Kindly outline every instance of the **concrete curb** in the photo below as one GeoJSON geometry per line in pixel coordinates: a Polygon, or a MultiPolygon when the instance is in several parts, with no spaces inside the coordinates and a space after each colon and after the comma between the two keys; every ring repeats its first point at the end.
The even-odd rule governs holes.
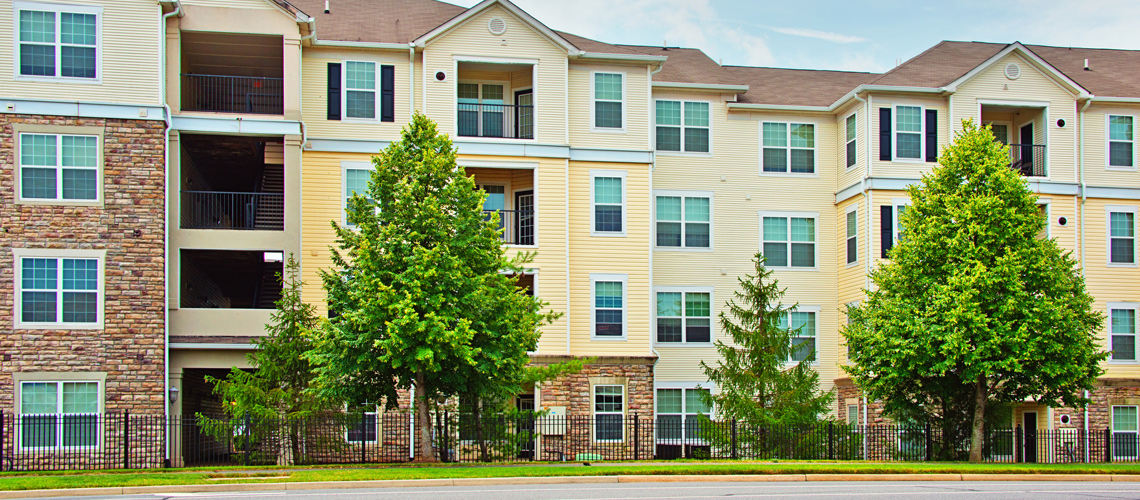
{"type": "Polygon", "coordinates": [[[1140,482],[1140,475],[1103,474],[975,474],[931,473],[927,474],[835,474],[653,475],[573,476],[388,480],[266,483],[250,483],[117,487],[6,491],[0,491],[0,500],[28,498],[41,498],[71,496],[96,496],[172,493],[291,491],[323,489],[353,489],[509,485],[680,482],[795,482],[814,481],[1037,481],[1102,482],[1140,482]]]}

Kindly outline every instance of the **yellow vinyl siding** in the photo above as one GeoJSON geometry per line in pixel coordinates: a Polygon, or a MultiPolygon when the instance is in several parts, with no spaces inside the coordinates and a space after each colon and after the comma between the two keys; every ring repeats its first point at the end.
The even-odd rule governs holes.
{"type": "Polygon", "coordinates": [[[29,80],[16,79],[18,52],[14,38],[17,31],[12,3],[0,9],[0,60],[9,62],[0,66],[0,81],[4,81],[3,96],[10,98],[18,98],[151,105],[161,105],[159,60],[160,44],[159,33],[161,10],[154,0],[119,0],[112,2],[93,0],[77,0],[55,5],[102,6],[101,29],[97,59],[99,82],[93,82],[82,79],[61,79],[57,81],[29,80]]]}
{"type": "MultiPolygon", "coordinates": [[[[1035,144],[1046,144],[1048,179],[1057,182],[1076,182],[1076,149],[1079,132],[1074,95],[1018,54],[1010,54],[992,65],[959,86],[953,97],[954,110],[952,128],[956,131],[961,129],[961,119],[972,118],[979,122],[980,106],[987,100],[1048,102],[1047,113],[1039,113],[1040,109],[1021,108],[1022,115],[1011,117],[1010,135],[1013,142],[1019,142],[1019,128],[1031,117],[1034,123],[1035,144]],[[1004,74],[1005,67],[1010,63],[1015,63],[1022,69],[1018,80],[1009,80],[1004,74]],[[1057,122],[1060,118],[1066,122],[1065,127],[1058,127],[1057,122]]],[[[1090,139],[1086,131],[1086,142],[1090,139]]]]}
{"type": "Polygon", "coordinates": [[[569,125],[570,142],[576,147],[614,149],[647,149],[651,147],[650,135],[652,131],[651,119],[653,111],[649,107],[649,79],[647,66],[624,65],[580,64],[570,65],[569,82],[569,106],[570,110],[569,125]],[[593,128],[592,113],[594,106],[594,83],[591,75],[595,72],[624,73],[624,131],[613,131],[605,129],[597,131],[593,128]]]}
{"type": "MultiPolygon", "coordinates": [[[[1089,198],[1085,205],[1085,234],[1087,249],[1085,253],[1086,265],[1085,272],[1087,289],[1096,299],[1093,308],[1106,315],[1105,325],[1097,338],[1108,350],[1108,329],[1110,325],[1107,309],[1107,302],[1140,302],[1140,267],[1109,267],[1107,251],[1107,207],[1111,205],[1140,207],[1140,200],[1112,199],[1101,199],[1089,198]]],[[[1101,378],[1140,378],[1140,364],[1130,363],[1105,363],[1106,372],[1101,378]]]]}
{"type": "MultiPolygon", "coordinates": [[[[836,207],[837,225],[837,257],[836,265],[838,270],[837,311],[838,309],[837,328],[841,328],[847,323],[846,304],[853,302],[861,302],[864,298],[864,289],[867,284],[867,238],[871,236],[867,230],[867,214],[862,195],[858,195],[845,201],[836,207]],[[846,229],[846,214],[853,206],[857,209],[857,241],[858,261],[851,264],[847,264],[846,253],[847,236],[846,229]]],[[[846,361],[845,339],[837,332],[837,344],[836,361],[842,364],[846,361]]],[[[839,369],[836,376],[842,378],[845,374],[839,369]]]]}
{"type": "Polygon", "coordinates": [[[319,48],[305,47],[303,51],[302,68],[302,114],[309,138],[323,138],[377,140],[398,140],[402,127],[408,123],[410,115],[409,82],[409,60],[407,51],[387,51],[319,48]],[[328,63],[342,63],[349,60],[375,62],[377,66],[377,103],[380,98],[379,79],[380,65],[390,65],[394,67],[394,122],[381,122],[378,115],[375,120],[345,119],[339,120],[328,120],[328,63]]]}
{"type": "Polygon", "coordinates": [[[1084,138],[1085,150],[1084,154],[1085,180],[1089,186],[1104,187],[1121,187],[1140,188],[1140,149],[1135,128],[1140,124],[1140,107],[1125,105],[1102,105],[1094,102],[1084,113],[1084,138]],[[1130,170],[1123,167],[1111,167],[1115,170],[1110,170],[1108,166],[1108,138],[1107,121],[1109,115],[1133,116],[1134,135],[1133,140],[1133,165],[1130,170]]]}
{"type": "MultiPolygon", "coordinates": [[[[917,179],[932,169],[935,163],[926,162],[925,157],[919,160],[891,161],[883,161],[879,159],[879,133],[880,127],[879,108],[891,108],[891,126],[892,142],[897,131],[897,113],[896,106],[920,106],[924,109],[922,119],[925,126],[925,110],[934,110],[938,111],[938,151],[950,143],[951,137],[948,125],[948,111],[946,99],[895,95],[873,95],[872,123],[873,151],[872,176],[879,177],[917,179]]],[[[896,146],[892,143],[892,156],[898,152],[896,146]]],[[[924,132],[921,138],[924,145],[926,140],[924,132]]],[[[959,120],[957,113],[954,120],[959,120]]],[[[957,96],[954,103],[957,107],[957,96]]]]}
{"type": "Polygon", "coordinates": [[[867,133],[866,108],[863,104],[856,101],[856,105],[850,105],[838,111],[835,116],[836,124],[836,159],[837,177],[836,192],[860,181],[865,174],[865,169],[867,158],[867,140],[872,136],[867,133]],[[856,117],[856,164],[849,169],[847,168],[846,153],[846,118],[854,112],[856,117]]]}
{"type": "MultiPolygon", "coordinates": [[[[487,58],[528,59],[539,60],[536,66],[537,82],[533,82],[535,113],[535,141],[541,143],[565,144],[566,54],[564,49],[532,29],[501,7],[495,6],[475,16],[463,24],[429,42],[424,50],[424,84],[427,92],[426,114],[438,122],[442,132],[455,136],[457,131],[455,118],[456,86],[459,74],[456,56],[487,58]],[[491,35],[486,25],[493,16],[507,21],[508,31],[500,36],[491,35]],[[440,71],[447,73],[447,81],[437,82],[433,75],[440,71]]],[[[402,98],[397,90],[397,102],[402,98]]]]}

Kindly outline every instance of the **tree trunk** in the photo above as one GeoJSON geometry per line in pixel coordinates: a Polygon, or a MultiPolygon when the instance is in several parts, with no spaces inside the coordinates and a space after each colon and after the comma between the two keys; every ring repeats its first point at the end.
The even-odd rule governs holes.
{"type": "Polygon", "coordinates": [[[433,445],[432,438],[432,422],[429,407],[429,396],[426,386],[427,386],[425,373],[421,372],[416,375],[416,397],[417,418],[419,426],[419,453],[414,461],[419,462],[438,462],[433,445]]]}
{"type": "Polygon", "coordinates": [[[980,376],[975,384],[975,406],[972,425],[972,430],[969,460],[971,462],[982,462],[982,451],[984,432],[984,419],[986,403],[988,398],[988,388],[985,376],[980,376]]]}
{"type": "Polygon", "coordinates": [[[481,411],[481,398],[474,398],[472,409],[475,435],[480,454],[480,461],[485,462],[489,462],[490,460],[483,431],[483,423],[482,419],[483,415],[481,411]]]}

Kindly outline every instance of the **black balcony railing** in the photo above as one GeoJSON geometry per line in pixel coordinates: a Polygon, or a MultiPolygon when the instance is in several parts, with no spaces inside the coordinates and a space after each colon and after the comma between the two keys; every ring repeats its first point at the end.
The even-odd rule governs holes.
{"type": "Polygon", "coordinates": [[[498,138],[534,139],[534,105],[514,105],[457,103],[458,117],[458,136],[498,138]]]}
{"type": "Polygon", "coordinates": [[[499,215],[499,226],[502,231],[502,238],[505,244],[524,245],[533,245],[535,233],[535,212],[532,210],[483,210],[486,217],[490,218],[491,214],[497,212],[499,215]]]}
{"type": "Polygon", "coordinates": [[[1010,166],[1021,173],[1021,175],[1028,177],[1043,177],[1047,176],[1046,162],[1046,146],[1033,144],[1010,144],[1009,147],[1011,158],[1011,162],[1010,166]]]}
{"type": "Polygon", "coordinates": [[[192,74],[182,74],[182,109],[188,111],[202,111],[283,115],[283,78],[250,77],[192,74]]]}
{"type": "Polygon", "coordinates": [[[283,231],[284,195],[279,193],[220,192],[203,191],[182,191],[181,228],[186,229],[281,230],[283,231]]]}

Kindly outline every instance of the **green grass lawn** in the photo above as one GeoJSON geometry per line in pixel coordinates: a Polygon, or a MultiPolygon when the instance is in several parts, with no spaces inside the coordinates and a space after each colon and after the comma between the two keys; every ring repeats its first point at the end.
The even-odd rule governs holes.
{"type": "Polygon", "coordinates": [[[0,490],[16,490],[166,485],[330,481],[460,478],[640,475],[681,475],[855,473],[963,473],[1140,474],[1140,464],[1061,464],[1057,465],[1023,464],[905,463],[790,463],[756,462],[721,463],[678,462],[639,464],[602,464],[587,467],[577,463],[563,464],[502,466],[462,465],[428,466],[401,465],[367,468],[346,468],[300,469],[261,467],[236,467],[188,470],[120,471],[48,473],[18,472],[0,473],[0,490]],[[263,471],[272,469],[272,473],[241,474],[242,469],[263,471]],[[220,482],[209,478],[224,478],[220,482]],[[270,476],[288,476],[282,479],[270,476]]]}

